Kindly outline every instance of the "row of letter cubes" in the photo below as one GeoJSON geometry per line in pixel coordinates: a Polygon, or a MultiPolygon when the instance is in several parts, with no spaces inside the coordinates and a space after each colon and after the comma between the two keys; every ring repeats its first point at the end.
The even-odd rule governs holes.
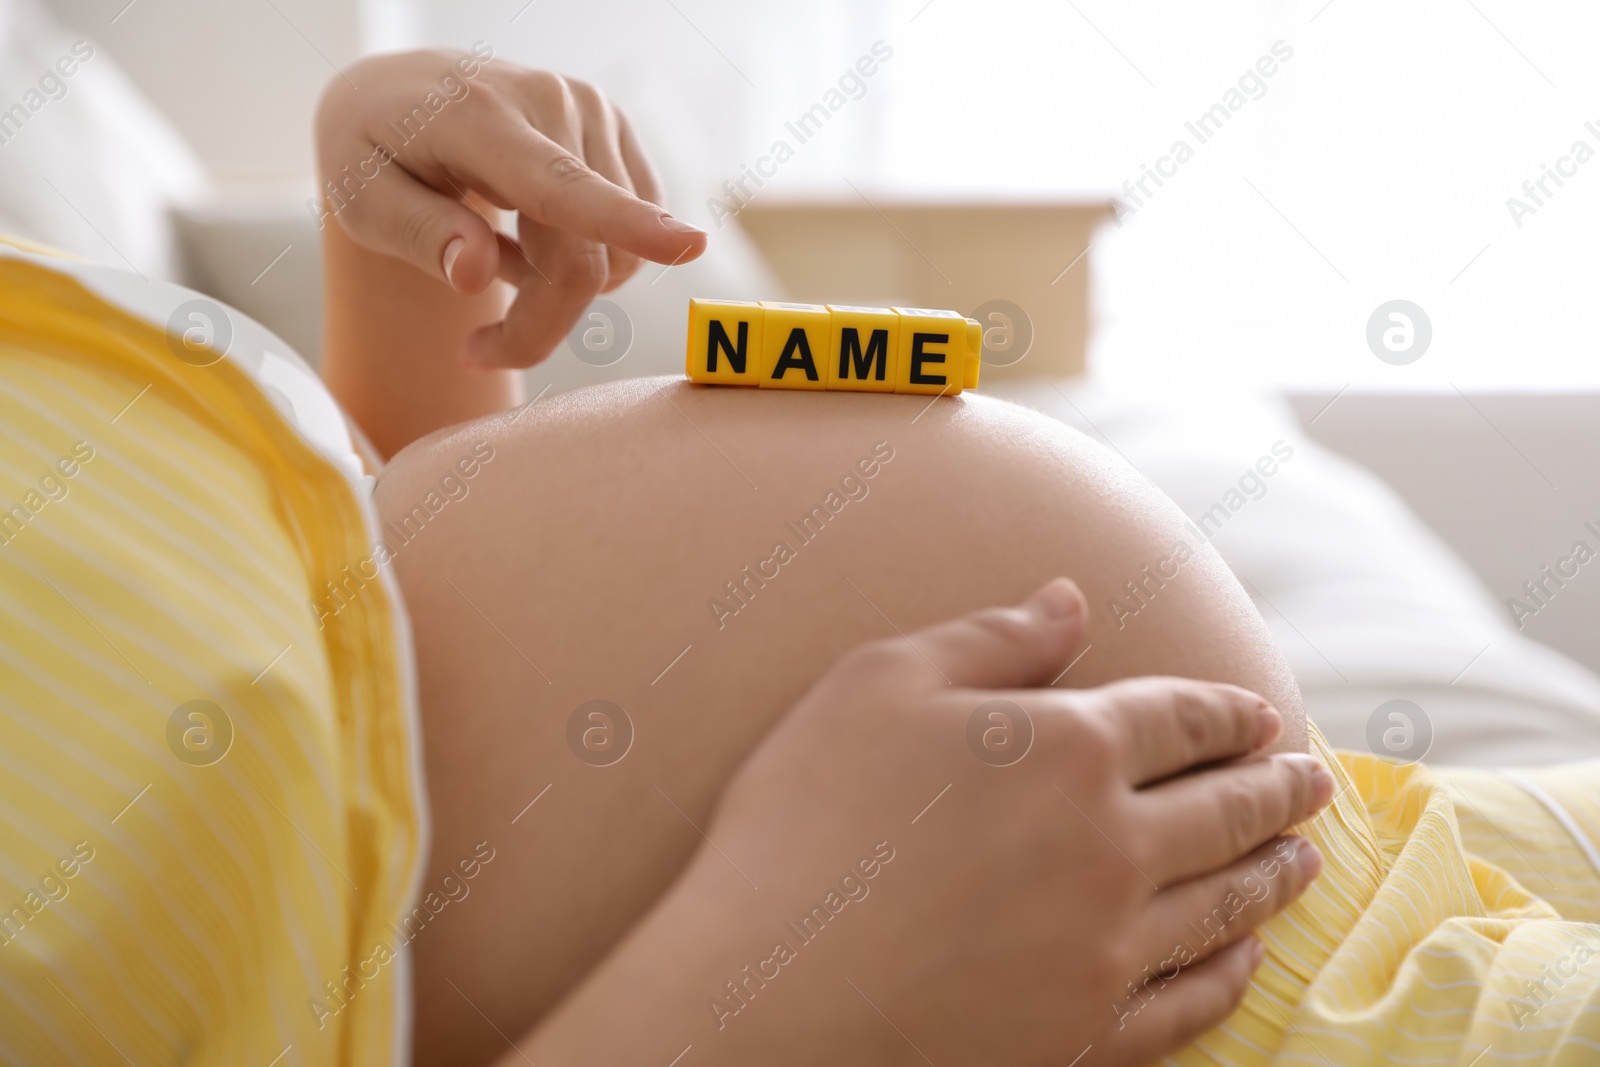
{"type": "Polygon", "coordinates": [[[954,395],[978,385],[982,332],[981,324],[954,311],[690,299],[685,372],[696,383],[776,388],[954,395]]]}

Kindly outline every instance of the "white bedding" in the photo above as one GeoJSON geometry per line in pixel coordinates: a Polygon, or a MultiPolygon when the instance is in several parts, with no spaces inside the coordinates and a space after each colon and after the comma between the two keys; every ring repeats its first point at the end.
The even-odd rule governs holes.
{"type": "Polygon", "coordinates": [[[1519,634],[1467,566],[1376,476],[1309,440],[1284,402],[1262,398],[1192,398],[1177,402],[1122,395],[1085,383],[1037,381],[987,389],[1058,418],[1113,448],[1194,519],[1245,584],[1288,658],[1304,693],[1308,710],[1328,739],[1338,747],[1381,752],[1390,729],[1389,756],[1416,758],[1430,729],[1429,762],[1478,765],[1543,764],[1600,756],[1600,677],[1564,656],[1519,634]],[[1416,719],[1409,748],[1394,710],[1416,719]],[[1398,705],[1378,710],[1390,700],[1410,700],[1420,712],[1398,705]]]}

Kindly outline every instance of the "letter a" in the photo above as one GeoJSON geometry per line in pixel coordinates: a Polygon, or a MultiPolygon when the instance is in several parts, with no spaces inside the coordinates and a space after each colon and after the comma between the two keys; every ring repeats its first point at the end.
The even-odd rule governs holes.
{"type": "Polygon", "coordinates": [[[789,369],[796,368],[804,370],[807,379],[814,382],[819,380],[819,374],[813,358],[805,330],[801,327],[795,327],[790,333],[771,376],[772,380],[781,380],[789,369]]]}

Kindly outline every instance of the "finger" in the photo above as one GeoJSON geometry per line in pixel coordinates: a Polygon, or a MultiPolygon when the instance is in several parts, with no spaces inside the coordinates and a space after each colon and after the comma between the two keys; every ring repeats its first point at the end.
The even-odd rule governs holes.
{"type": "Polygon", "coordinates": [[[868,671],[901,686],[923,685],[980,688],[1023,688],[1049,684],[1082,640],[1086,611],[1085,600],[1075,583],[1059,577],[1041,587],[1020,605],[985,609],[899,638],[892,638],[869,647],[868,671]]]}
{"type": "MultiPolygon", "coordinates": [[[[1304,837],[1290,836],[1267,843],[1225,869],[1160,891],[1148,906],[1147,923],[1162,959],[1178,952],[1184,964],[1205,959],[1246,936],[1300,897],[1322,869],[1322,854],[1304,837]]],[[[1148,960],[1153,967],[1160,961],[1148,960]]]]}
{"type": "Polygon", "coordinates": [[[661,204],[663,200],[662,187],[659,176],[626,117],[620,110],[613,109],[618,130],[621,153],[631,179],[632,187],[638,197],[655,204],[661,204]]]}
{"type": "Polygon", "coordinates": [[[504,233],[496,233],[500,257],[497,275],[499,279],[518,289],[530,279],[538,277],[538,272],[519,243],[504,233]]]}
{"type": "Polygon", "coordinates": [[[561,343],[584,309],[602,289],[607,277],[607,259],[604,247],[565,231],[531,225],[525,219],[520,225],[522,250],[531,250],[530,274],[525,275],[503,321],[482,327],[469,335],[463,347],[463,359],[468,365],[483,368],[529,367],[543,360],[561,343]]]}
{"type": "MultiPolygon", "coordinates": [[[[632,193],[633,186],[621,153],[617,129],[608,107],[600,99],[596,105],[599,113],[591,118],[586,108],[584,125],[583,148],[586,162],[604,178],[620,188],[632,193]]],[[[601,292],[609,292],[622,284],[636,272],[641,262],[638,256],[617,247],[607,247],[608,265],[608,280],[601,292]]]]}
{"type": "MultiPolygon", "coordinates": [[[[584,161],[603,178],[629,193],[636,192],[621,152],[618,113],[597,89],[585,82],[568,79],[566,83],[581,121],[581,150],[584,161]]],[[[601,292],[608,292],[617,288],[636,272],[641,262],[638,256],[620,248],[607,245],[608,279],[601,292]]],[[[566,147],[573,147],[558,139],[566,147]]]]}
{"type": "Polygon", "coordinates": [[[494,232],[487,221],[460,199],[435,192],[393,163],[361,188],[346,190],[348,198],[334,216],[350,237],[365,248],[399,258],[462,292],[479,293],[495,276],[499,257],[494,232]]]}
{"type": "Polygon", "coordinates": [[[1252,977],[1265,955],[1260,942],[1252,938],[1233,945],[1204,962],[1181,970],[1172,978],[1157,976],[1138,985],[1138,992],[1114,1006],[1119,1022],[1084,1064],[1146,1064],[1183,1047],[1230,1016],[1244,1000],[1252,977]]]}
{"type": "Polygon", "coordinates": [[[512,127],[499,151],[487,155],[481,164],[483,179],[528,219],[606,246],[616,247],[658,263],[688,262],[704,251],[708,235],[602,177],[575,155],[529,126],[512,127]]]}
{"type": "Polygon", "coordinates": [[[1146,860],[1144,868],[1159,885],[1167,885],[1218,870],[1321,810],[1332,797],[1335,786],[1333,775],[1316,758],[1300,753],[1278,753],[1270,757],[1235,763],[1175,779],[1138,792],[1134,798],[1138,819],[1142,819],[1155,846],[1155,857],[1146,860]]]}
{"type": "Polygon", "coordinates": [[[1261,696],[1235,686],[1180,678],[1146,677],[1115,682],[1092,691],[1098,704],[1124,739],[1125,771],[1136,786],[1157,781],[1200,764],[1241,757],[1273,741],[1281,730],[1282,718],[1261,696]]]}

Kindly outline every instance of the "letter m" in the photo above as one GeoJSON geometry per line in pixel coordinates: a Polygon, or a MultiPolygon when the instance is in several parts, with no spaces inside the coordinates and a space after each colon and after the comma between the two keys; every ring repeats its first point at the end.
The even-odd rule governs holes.
{"type": "Polygon", "coordinates": [[[801,918],[800,927],[808,939],[813,939],[820,934],[832,916],[820,905],[814,905],[810,913],[801,918]]]}
{"type": "Polygon", "coordinates": [[[9,138],[16,135],[29,120],[31,114],[20,104],[15,104],[8,111],[0,112],[0,132],[9,138]],[[7,122],[15,124],[15,130],[8,129],[7,122]]]}
{"type": "Polygon", "coordinates": [[[1221,129],[1223,125],[1231,116],[1230,112],[1220,103],[1213,105],[1196,120],[1200,131],[1208,137],[1213,135],[1221,129]]]}
{"type": "Polygon", "coordinates": [[[1202,515],[1199,521],[1199,525],[1202,532],[1208,539],[1212,538],[1229,519],[1230,514],[1221,503],[1215,504],[1202,515]],[[1215,523],[1215,529],[1210,527],[1208,523],[1215,523]]]}
{"type": "Polygon", "coordinates": [[[821,533],[825,527],[831,516],[822,506],[818,505],[800,519],[798,528],[805,534],[808,541],[821,533]]]}
{"type": "Polygon", "coordinates": [[[431,516],[423,506],[417,505],[405,516],[401,520],[400,525],[408,540],[413,539],[421,533],[429,521],[431,516]]]}
{"type": "Polygon", "coordinates": [[[8,542],[20,534],[25,526],[31,521],[31,514],[22,505],[15,505],[7,511],[0,513],[0,532],[8,542]]]}
{"type": "Polygon", "coordinates": [[[707,352],[707,372],[714,372],[717,368],[717,354],[720,347],[734,373],[745,373],[747,360],[748,322],[742,321],[738,323],[736,344],[730,339],[725,327],[721,321],[713,319],[709,324],[707,352]]]}
{"type": "Polygon", "coordinates": [[[879,381],[886,380],[888,333],[886,329],[876,329],[871,331],[865,351],[862,349],[859,330],[854,327],[846,327],[841,331],[838,376],[842,379],[854,378],[858,380],[867,380],[869,376],[879,381]],[[876,373],[871,372],[875,361],[876,373]]]}

